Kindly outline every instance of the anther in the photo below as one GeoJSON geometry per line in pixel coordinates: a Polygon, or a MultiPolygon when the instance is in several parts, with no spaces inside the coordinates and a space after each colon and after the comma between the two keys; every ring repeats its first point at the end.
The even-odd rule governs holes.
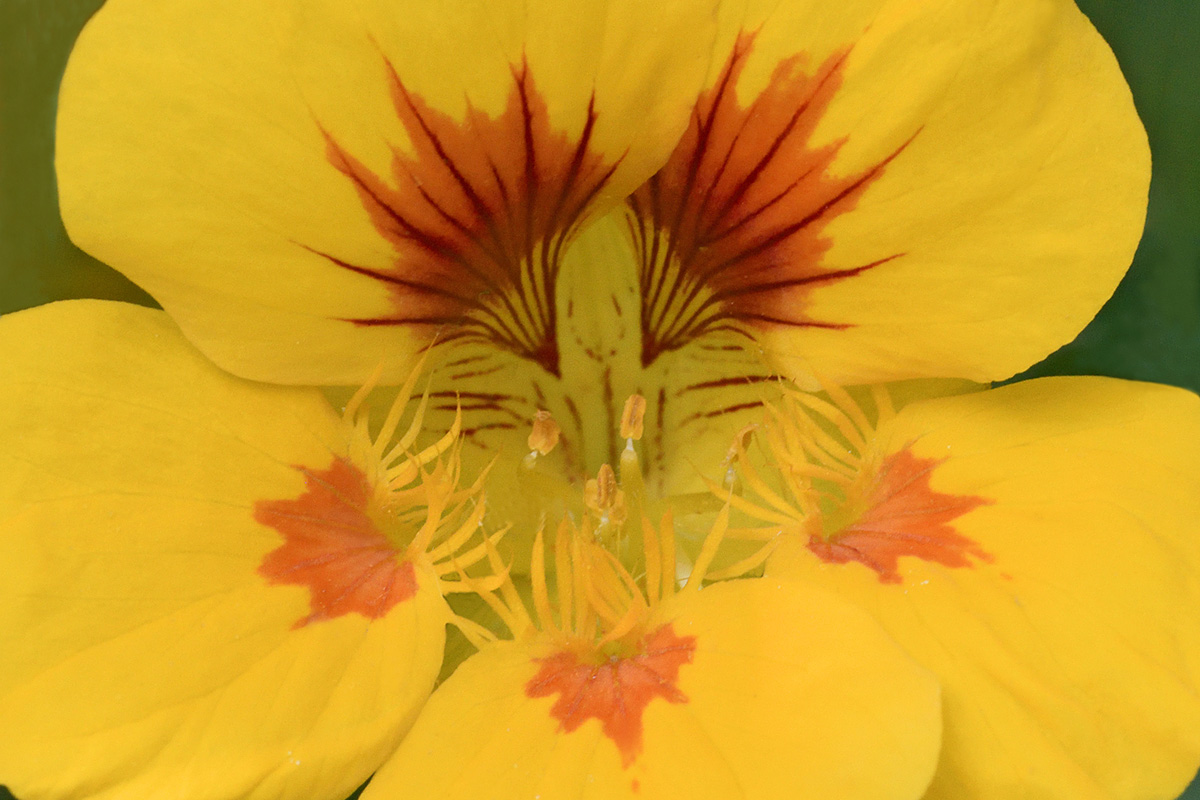
{"type": "Polygon", "coordinates": [[[752,423],[743,427],[736,433],[721,465],[725,470],[725,487],[732,487],[736,480],[736,465],[740,456],[749,446],[753,433],[759,428],[757,424],[752,423]]]}
{"type": "Polygon", "coordinates": [[[644,417],[647,404],[645,398],[638,394],[633,394],[625,402],[621,420],[620,436],[631,442],[642,439],[644,429],[644,417]]]}
{"type": "Polygon", "coordinates": [[[602,524],[613,523],[619,525],[626,520],[625,492],[620,488],[615,471],[607,462],[601,466],[595,479],[589,479],[585,485],[585,504],[599,519],[602,524]]]}
{"type": "Polygon", "coordinates": [[[561,430],[553,418],[550,412],[545,410],[539,410],[534,413],[531,432],[526,442],[531,451],[524,460],[525,465],[531,467],[539,455],[546,455],[553,451],[560,439],[561,430]]]}
{"type": "Polygon", "coordinates": [[[617,497],[618,487],[615,472],[608,463],[601,465],[597,475],[597,494],[596,501],[597,507],[603,511],[608,511],[614,506],[617,497]]]}

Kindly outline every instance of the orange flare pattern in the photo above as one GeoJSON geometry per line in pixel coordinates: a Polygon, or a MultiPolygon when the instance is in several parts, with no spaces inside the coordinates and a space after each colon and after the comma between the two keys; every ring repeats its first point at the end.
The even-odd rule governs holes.
{"type": "Polygon", "coordinates": [[[687,696],[676,687],[681,666],[693,662],[696,637],[678,637],[669,623],[644,637],[636,654],[625,657],[613,657],[598,664],[581,661],[574,652],[564,651],[540,660],[541,669],[525,686],[527,697],[538,698],[559,694],[550,711],[563,732],[574,732],[588,719],[596,719],[601,723],[603,732],[619,749],[624,767],[629,768],[642,750],[644,710],[656,697],[676,704],[687,703],[687,696]]]}
{"type": "Polygon", "coordinates": [[[412,562],[404,559],[366,513],[372,490],[363,471],[343,459],[335,458],[328,470],[316,471],[300,466],[294,467],[305,475],[306,492],[296,499],[259,501],[254,510],[254,520],[279,532],[286,542],[265,557],[257,572],[273,585],[297,585],[310,589],[310,614],[296,623],[297,628],[355,612],[371,620],[385,616],[394,606],[415,596],[418,586],[412,562]]]}
{"type": "Polygon", "coordinates": [[[823,269],[821,261],[832,242],[821,234],[830,221],[853,208],[862,194],[908,143],[865,171],[838,177],[830,169],[845,139],[820,147],[811,147],[809,139],[839,87],[848,48],[834,54],[810,73],[805,71],[806,58],[802,53],[780,61],[765,89],[745,107],[738,103],[736,87],[753,45],[754,33],[741,34],[716,85],[699,97],[690,126],[665,167],[629,198],[629,227],[639,257],[644,364],[707,333],[726,329],[747,333],[747,327],[845,327],[843,323],[815,320],[804,313],[805,297],[815,285],[856,275],[900,257],[899,253],[869,264],[838,270],[823,269]]]}
{"type": "Polygon", "coordinates": [[[590,148],[597,112],[590,102],[577,140],[552,130],[545,103],[526,64],[512,67],[513,85],[504,111],[495,118],[469,104],[463,121],[434,108],[407,87],[392,65],[387,63],[394,108],[412,143],[412,155],[395,149],[390,180],[371,171],[326,133],[328,159],[351,180],[378,231],[392,244],[396,255],[393,268],[382,270],[351,264],[320,252],[334,264],[387,283],[394,293],[396,313],[387,317],[351,320],[359,325],[398,325],[425,329],[441,343],[460,338],[486,341],[541,364],[548,372],[558,375],[556,285],[562,249],[574,234],[587,209],[617,168],[590,148]]]}
{"type": "Polygon", "coordinates": [[[977,496],[956,496],[935,491],[929,484],[932,471],[946,459],[918,459],[907,448],[888,457],[882,465],[867,499],[867,510],[843,529],[827,537],[812,532],[807,547],[825,562],[842,564],[857,562],[875,571],[882,583],[899,583],[898,559],[902,556],[911,556],[952,568],[973,567],[972,558],[990,564],[994,559],[974,541],[958,533],[950,522],[991,501],[977,496]]]}

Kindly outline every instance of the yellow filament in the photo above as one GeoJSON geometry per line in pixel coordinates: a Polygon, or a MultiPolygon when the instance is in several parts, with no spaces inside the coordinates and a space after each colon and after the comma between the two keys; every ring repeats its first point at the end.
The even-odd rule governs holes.
{"type": "Polygon", "coordinates": [[[691,572],[681,594],[688,593],[693,593],[699,590],[701,582],[703,581],[729,526],[730,507],[726,505],[719,513],[717,519],[705,540],[691,572]]]}
{"type": "Polygon", "coordinates": [[[550,633],[559,633],[554,621],[546,580],[544,550],[543,528],[539,527],[535,537],[531,557],[530,571],[533,597],[536,614],[539,622],[539,627],[542,631],[550,633]]]}
{"type": "Polygon", "coordinates": [[[876,428],[882,427],[887,422],[894,418],[896,412],[891,399],[890,393],[886,386],[879,384],[871,385],[871,394],[876,407],[877,419],[876,428]]]}
{"type": "Polygon", "coordinates": [[[481,527],[486,508],[485,503],[481,502],[476,504],[472,512],[467,518],[454,532],[443,537],[441,542],[427,551],[427,555],[435,562],[440,561],[459,550],[481,527]]]}
{"type": "Polygon", "coordinates": [[[788,524],[794,522],[795,517],[772,511],[739,496],[730,494],[726,488],[709,479],[704,478],[705,483],[714,495],[725,497],[727,503],[738,510],[763,521],[781,524],[788,524]]]}
{"type": "Polygon", "coordinates": [[[587,597],[595,611],[603,621],[613,624],[620,620],[629,600],[621,596],[623,588],[619,579],[613,573],[607,562],[601,558],[597,558],[594,547],[588,547],[584,552],[584,560],[581,565],[585,578],[587,597]]]}
{"type": "Polygon", "coordinates": [[[456,563],[468,568],[477,563],[485,557],[489,547],[494,547],[511,528],[506,526],[489,537],[485,537],[484,541],[468,550],[453,555],[456,563]]]}
{"type": "MultiPolygon", "coordinates": [[[[412,395],[413,390],[428,357],[427,352],[419,360],[398,392],[390,408],[375,444],[375,454],[377,458],[381,458],[387,445],[392,439],[405,409],[412,395]]],[[[419,413],[418,420],[424,415],[419,413]]]]}
{"type": "Polygon", "coordinates": [[[768,541],[777,537],[785,530],[793,526],[769,526],[757,528],[732,527],[727,530],[725,536],[726,539],[731,539],[755,541],[768,541]]]}
{"type": "Polygon", "coordinates": [[[573,577],[570,568],[570,538],[572,529],[568,520],[564,518],[559,525],[556,536],[555,549],[556,586],[559,618],[564,627],[569,626],[573,617],[574,594],[572,590],[573,577]]]}
{"type": "MultiPolygon", "coordinates": [[[[855,419],[850,416],[836,404],[825,401],[815,395],[799,392],[789,392],[789,397],[807,408],[811,409],[816,415],[834,425],[850,445],[860,450],[867,444],[855,419]]],[[[861,411],[857,406],[853,405],[858,417],[862,419],[863,429],[870,429],[861,411]]],[[[847,395],[846,402],[854,403],[847,395]]]]}
{"type": "Polygon", "coordinates": [[[661,599],[665,601],[674,595],[676,584],[676,573],[675,532],[672,512],[668,509],[664,514],[660,524],[661,532],[662,579],[661,586],[661,599]]]}
{"type": "Polygon", "coordinates": [[[765,545],[757,550],[754,554],[742,559],[723,569],[710,571],[706,577],[711,580],[722,580],[742,576],[760,567],[774,551],[779,541],[778,536],[779,530],[765,545]]]}
{"type": "Polygon", "coordinates": [[[778,510],[788,515],[795,515],[796,509],[776,493],[763,481],[746,456],[746,452],[740,440],[734,445],[737,456],[736,461],[740,468],[740,473],[744,481],[754,488],[755,492],[778,510]]]}
{"type": "Polygon", "coordinates": [[[458,442],[461,431],[462,412],[461,407],[457,410],[452,426],[438,442],[426,448],[419,453],[411,456],[404,462],[387,470],[386,474],[389,485],[398,486],[406,485],[414,479],[422,466],[431,462],[438,458],[458,442]]]}
{"type": "Polygon", "coordinates": [[[798,478],[807,476],[797,470],[798,465],[793,461],[787,458],[786,454],[780,454],[773,443],[770,449],[775,458],[775,463],[779,465],[779,473],[789,494],[793,499],[800,518],[808,515],[816,508],[818,500],[808,480],[802,484],[798,478]]]}
{"type": "Polygon", "coordinates": [[[478,649],[488,644],[496,641],[497,637],[493,632],[476,622],[460,615],[455,615],[450,618],[449,622],[459,629],[471,645],[478,649]]]}
{"type": "MultiPolygon", "coordinates": [[[[575,610],[574,631],[579,632],[586,630],[591,620],[592,610],[587,601],[588,595],[588,589],[586,577],[582,569],[576,568],[571,571],[573,590],[576,601],[575,610]]],[[[574,565],[579,565],[582,561],[582,544],[578,535],[570,538],[571,560],[574,565]]]]}
{"type": "Polygon", "coordinates": [[[860,450],[867,444],[862,434],[873,429],[861,407],[842,387],[834,383],[822,380],[821,385],[834,404],[855,426],[858,439],[852,441],[860,450]]]}
{"type": "Polygon", "coordinates": [[[427,409],[429,397],[428,387],[419,403],[409,427],[404,434],[380,461],[385,468],[393,465],[395,461],[409,449],[415,441],[421,430],[421,424],[427,409]]]}
{"type": "Polygon", "coordinates": [[[356,421],[359,409],[368,395],[376,386],[382,374],[384,365],[381,361],[366,382],[361,386],[356,391],[347,404],[343,412],[343,420],[350,422],[356,421]]]}
{"type": "Polygon", "coordinates": [[[643,547],[645,562],[645,581],[647,598],[652,604],[661,599],[661,581],[662,567],[659,534],[649,520],[642,517],[643,547]]]}

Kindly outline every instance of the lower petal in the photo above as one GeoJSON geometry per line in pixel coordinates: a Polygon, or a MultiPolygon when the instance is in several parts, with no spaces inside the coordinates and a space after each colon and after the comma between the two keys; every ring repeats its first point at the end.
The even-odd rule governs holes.
{"type": "Polygon", "coordinates": [[[939,748],[938,687],[864,615],[828,594],[800,584],[753,580],[709,586],[661,610],[672,639],[693,649],[670,670],[658,670],[670,680],[643,704],[634,702],[629,688],[606,713],[585,682],[572,701],[546,690],[545,667],[554,650],[545,640],[492,644],[468,661],[437,691],[395,757],[378,772],[364,796],[367,800],[401,797],[441,798],[620,797],[767,798],[801,797],[916,798],[924,791],[939,748]],[[640,708],[639,743],[629,741],[630,716],[640,708]]]}
{"type": "Polygon", "coordinates": [[[447,610],[429,566],[414,563],[416,592],[378,614],[348,612],[318,617],[321,582],[302,585],[267,574],[288,545],[287,528],[261,511],[290,504],[316,538],[342,533],[356,519],[351,510],[303,506],[310,477],[348,458],[346,427],[318,393],[265,387],[231,378],[194,353],[162,312],[109,303],[73,301],[15,314],[0,322],[0,441],[0,632],[6,647],[0,671],[0,777],[24,800],[67,797],[342,798],[371,773],[393,748],[430,692],[442,655],[447,610]]]}
{"type": "Polygon", "coordinates": [[[895,470],[922,464],[886,502],[862,514],[838,559],[806,538],[792,537],[768,563],[768,574],[813,580],[867,608],[916,659],[938,673],[944,689],[947,740],[929,798],[1003,796],[1116,798],[1177,797],[1200,765],[1200,623],[1200,542],[1196,535],[1200,509],[1199,403],[1194,395],[1174,388],[1094,378],[1052,378],[908,406],[876,433],[874,448],[895,470]]]}

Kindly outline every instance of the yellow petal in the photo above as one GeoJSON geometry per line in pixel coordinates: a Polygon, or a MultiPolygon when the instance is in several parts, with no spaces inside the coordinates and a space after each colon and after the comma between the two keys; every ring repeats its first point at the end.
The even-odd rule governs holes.
{"type": "Polygon", "coordinates": [[[645,290],[644,357],[650,361],[693,340],[732,330],[751,334],[777,368],[815,388],[815,376],[844,385],[946,375],[984,382],[1012,375],[1074,337],[1106,300],[1129,264],[1142,229],[1149,175],[1149,151],[1126,85],[1107,46],[1074,4],[1065,0],[936,1],[862,0],[839,3],[752,1],[748,10],[724,7],[721,54],[688,130],[668,165],[630,199],[631,218],[645,290]]]}
{"type": "Polygon", "coordinates": [[[363,798],[611,798],[917,798],[924,790],[936,760],[940,728],[937,686],[864,616],[828,594],[803,585],[759,580],[712,585],[662,610],[664,626],[646,637],[645,655],[591,665],[573,661],[544,640],[493,644],[469,660],[436,692],[398,752],[373,779],[363,798]]]}
{"type": "Polygon", "coordinates": [[[554,0],[460,4],[450,11],[439,3],[366,0],[308,0],[297,2],[113,0],[85,28],[69,64],[61,93],[57,162],[64,219],[75,242],[148,288],[206,354],[236,374],[283,383],[362,383],[382,361],[384,384],[408,373],[415,351],[435,337],[476,337],[554,369],[557,252],[592,211],[617,202],[663,163],[683,127],[710,58],[715,19],[709,3],[619,1],[563,4],[554,0]]]}
{"type": "Polygon", "coordinates": [[[899,470],[916,465],[906,480],[890,476],[889,509],[864,512],[858,524],[856,551],[834,559],[828,550],[795,536],[768,562],[768,575],[813,580],[866,608],[919,661],[938,673],[943,685],[946,721],[945,751],[929,797],[1175,798],[1200,765],[1200,620],[1200,539],[1197,535],[1200,512],[1200,400],[1176,388],[1096,378],[1049,378],[978,393],[911,404],[878,432],[872,451],[899,470]]]}
{"type": "Polygon", "coordinates": [[[164,313],[122,304],[82,301],[56,304],[7,316],[0,324],[0,528],[0,719],[0,776],[22,800],[65,797],[324,798],[339,800],[370,774],[393,748],[430,692],[441,660],[447,610],[428,565],[379,562],[387,546],[373,541],[347,452],[347,428],[318,393],[255,385],[224,374],[189,347],[164,313]],[[404,574],[412,579],[406,597],[389,602],[379,576],[404,574]],[[370,549],[375,560],[364,566],[354,545],[370,549]],[[358,568],[357,579],[339,575],[337,563],[358,568]]]}

